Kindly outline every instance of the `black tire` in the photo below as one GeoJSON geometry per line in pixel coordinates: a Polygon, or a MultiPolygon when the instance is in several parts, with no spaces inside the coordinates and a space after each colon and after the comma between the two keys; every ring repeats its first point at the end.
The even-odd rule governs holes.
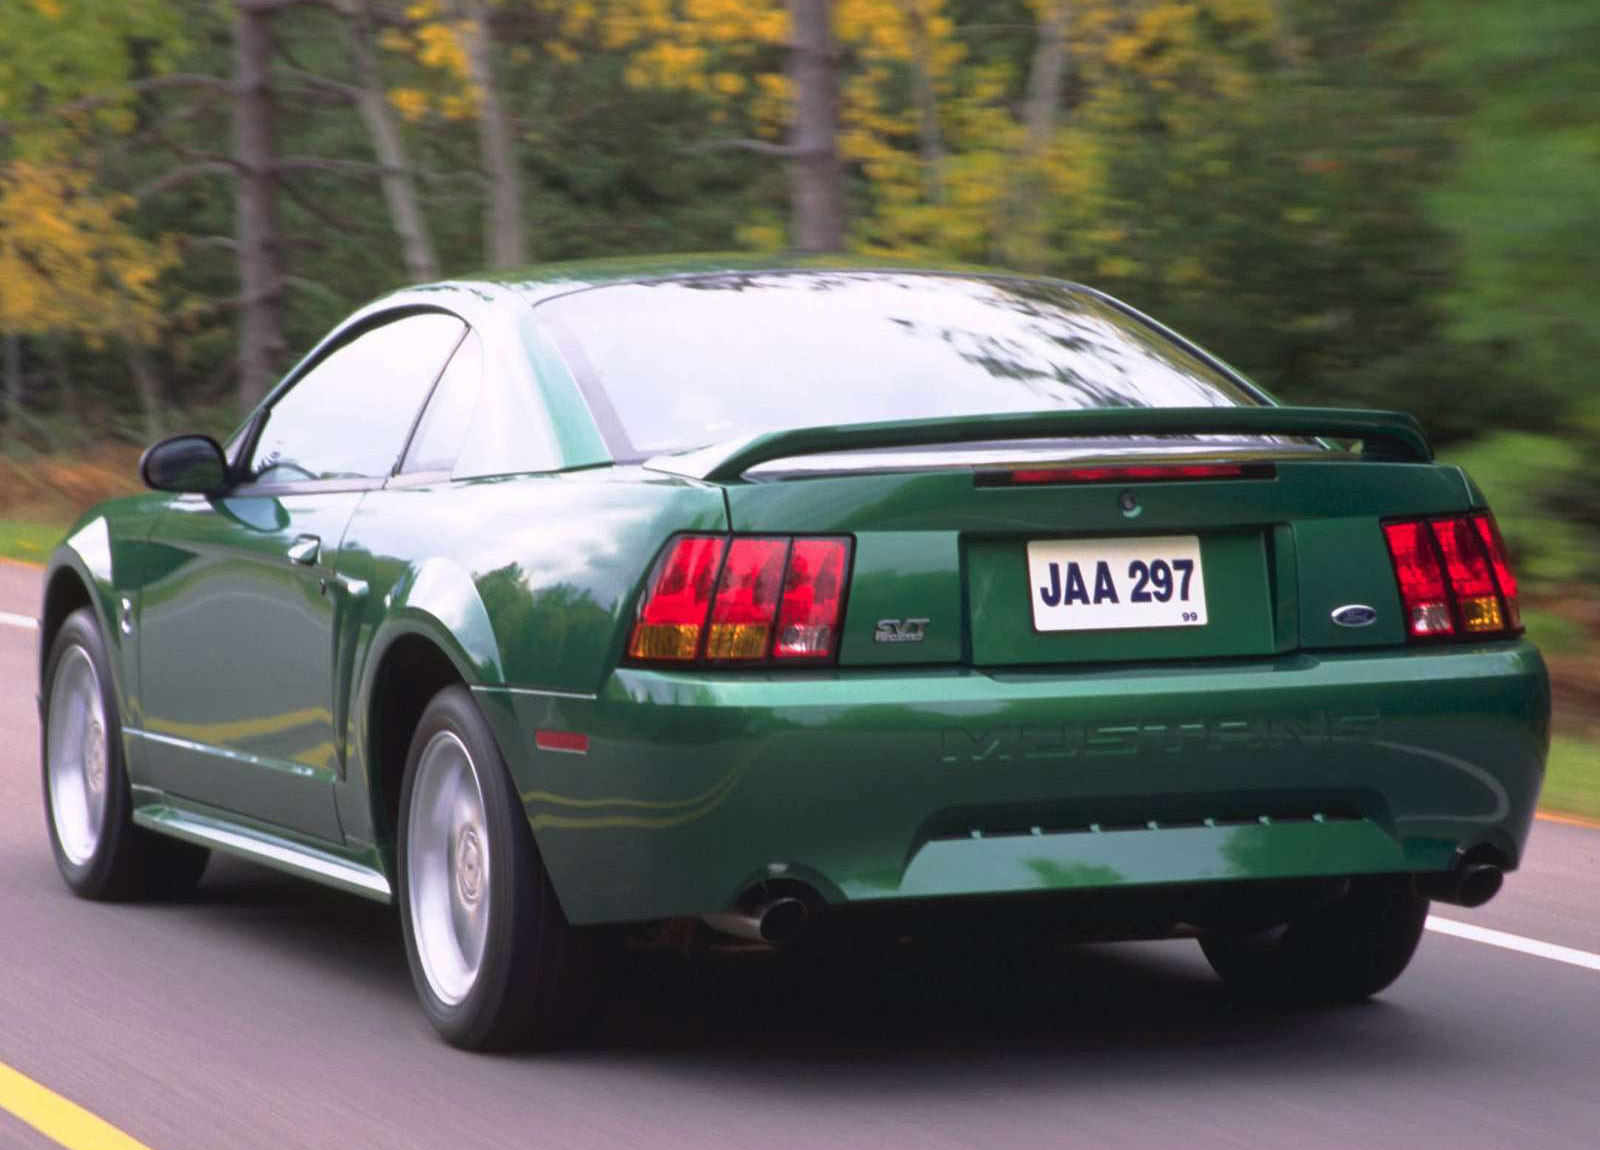
{"type": "Polygon", "coordinates": [[[408,752],[397,831],[399,900],[408,962],[423,1011],[446,1042],[463,1049],[484,1050],[557,1045],[571,1038],[588,1012],[591,983],[589,933],[568,925],[538,853],[526,814],[489,726],[465,687],[453,686],[438,692],[424,711],[408,752]],[[481,795],[488,862],[487,924],[479,966],[464,997],[454,1004],[434,990],[419,951],[411,878],[412,818],[423,752],[440,732],[450,732],[466,747],[481,795]]]}
{"type": "Polygon", "coordinates": [[[1283,926],[1253,934],[1214,934],[1201,937],[1201,946],[1212,967],[1232,992],[1260,1001],[1286,1004],[1344,1003],[1364,1001],[1392,984],[1408,966],[1421,937],[1430,903],[1415,893],[1407,876],[1354,877],[1341,895],[1283,926]]]}
{"type": "Polygon", "coordinates": [[[208,850],[137,827],[131,821],[132,802],[122,749],[119,706],[103,639],[93,612],[85,607],[67,616],[51,645],[43,675],[40,741],[41,780],[48,836],[57,867],[70,890],[84,898],[109,901],[176,898],[190,891],[200,880],[210,855],[208,850]],[[57,679],[70,659],[76,661],[81,651],[93,669],[104,718],[104,803],[96,840],[84,858],[74,859],[65,847],[51,791],[51,734],[57,679]]]}

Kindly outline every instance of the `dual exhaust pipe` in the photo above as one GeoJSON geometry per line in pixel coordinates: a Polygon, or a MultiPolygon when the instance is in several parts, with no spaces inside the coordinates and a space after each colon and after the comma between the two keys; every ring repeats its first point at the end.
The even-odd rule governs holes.
{"type": "Polygon", "coordinates": [[[779,947],[789,944],[806,928],[811,915],[810,907],[802,898],[786,895],[765,900],[755,905],[752,910],[700,915],[701,920],[714,929],[726,934],[779,947]]]}
{"type": "MultiPolygon", "coordinates": [[[[707,925],[727,935],[779,947],[789,945],[808,927],[812,910],[806,900],[790,894],[762,899],[747,910],[705,914],[700,917],[707,925]]],[[[1468,908],[1480,907],[1490,901],[1501,889],[1505,872],[1498,862],[1474,861],[1469,855],[1450,870],[1415,875],[1413,880],[1416,891],[1430,900],[1468,908]]]]}
{"type": "Polygon", "coordinates": [[[1449,871],[1421,874],[1414,876],[1414,886],[1419,894],[1431,900],[1468,908],[1474,908],[1485,904],[1499,892],[1503,881],[1503,870],[1500,864],[1465,859],[1449,871]]]}

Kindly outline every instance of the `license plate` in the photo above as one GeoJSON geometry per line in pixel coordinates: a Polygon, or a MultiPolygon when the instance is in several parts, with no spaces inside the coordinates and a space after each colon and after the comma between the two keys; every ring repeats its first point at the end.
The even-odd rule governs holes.
{"type": "Polygon", "coordinates": [[[1201,626],[1207,623],[1205,588],[1198,536],[1163,536],[1135,538],[1031,541],[1027,547],[1032,614],[1035,630],[1049,631],[1201,626]]]}

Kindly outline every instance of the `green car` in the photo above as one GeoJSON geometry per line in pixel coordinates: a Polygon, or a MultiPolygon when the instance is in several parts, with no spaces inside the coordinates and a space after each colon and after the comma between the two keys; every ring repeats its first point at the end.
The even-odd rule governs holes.
{"type": "Polygon", "coordinates": [[[974,936],[1002,917],[1040,938],[1197,938],[1222,978],[1243,993],[1281,999],[1359,1000],[1397,978],[1417,946],[1430,898],[1472,907],[1492,896],[1526,844],[1548,746],[1549,688],[1539,652],[1521,637],[1516,582],[1482,495],[1460,468],[1436,463],[1416,421],[1399,413],[1284,407],[1215,358],[1113,298],[1066,282],[985,273],[730,260],[574,265],[404,290],[360,310],[319,343],[224,445],[192,435],[155,444],[140,465],[152,493],[98,506],[52,555],[41,621],[43,771],[51,844],[68,886],[88,898],[170,897],[195,883],[217,849],[397,906],[423,1010],[448,1041],[470,1048],[557,1040],[581,1023],[598,947],[657,933],[805,949],[974,936]]]}

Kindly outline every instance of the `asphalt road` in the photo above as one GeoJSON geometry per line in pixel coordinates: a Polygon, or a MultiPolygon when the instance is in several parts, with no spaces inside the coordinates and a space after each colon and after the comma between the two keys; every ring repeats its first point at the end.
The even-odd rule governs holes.
{"type": "MultiPolygon", "coordinates": [[[[0,1060],[157,1150],[257,1147],[711,1147],[1286,1146],[1594,1147],[1600,1144],[1600,972],[1431,931],[1408,974],[1377,1002],[1356,1008],[1283,1014],[1238,1006],[1224,995],[1192,942],[1096,946],[1014,963],[883,965],[826,978],[764,960],[689,964],[660,955],[638,960],[615,982],[592,1041],[569,1053],[484,1057],[440,1045],[414,1005],[394,912],[239,863],[215,859],[196,899],[171,905],[103,906],[75,900],[58,880],[45,843],[36,751],[34,634],[0,620],[0,1060]]],[[[1444,916],[1572,948],[1600,953],[1600,831],[1540,822],[1526,864],[1489,908],[1444,916]]],[[[0,612],[35,613],[37,574],[0,564],[0,612]]],[[[0,1108],[0,1147],[51,1146],[0,1108]]]]}

